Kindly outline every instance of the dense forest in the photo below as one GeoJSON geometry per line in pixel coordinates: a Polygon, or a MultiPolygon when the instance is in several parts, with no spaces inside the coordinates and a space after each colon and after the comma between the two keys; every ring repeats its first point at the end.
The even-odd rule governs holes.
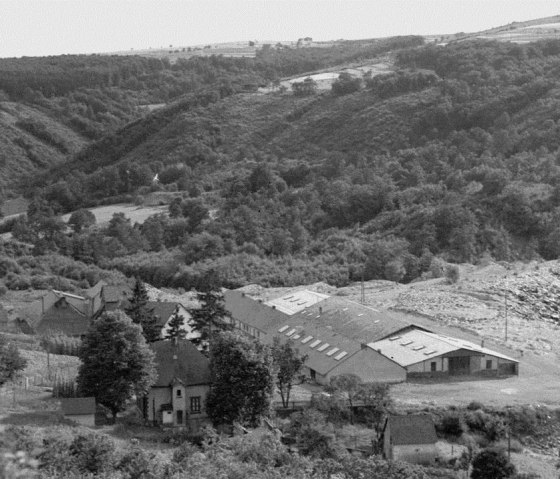
{"type": "MultiPolygon", "coordinates": [[[[81,88],[105,89],[131,80],[123,72],[141,64],[151,96],[143,96],[143,102],[168,101],[172,96],[158,77],[180,78],[178,71],[190,72],[200,84],[195,88],[180,88],[177,100],[95,141],[33,183],[38,192],[28,217],[12,225],[15,238],[35,244],[35,254],[62,254],[87,263],[140,276],[153,284],[190,288],[212,282],[231,287],[253,282],[269,285],[289,285],[323,281],[339,285],[358,280],[381,278],[407,282],[423,275],[441,275],[441,262],[476,262],[488,256],[496,260],[556,258],[560,255],[560,108],[560,41],[548,41],[522,45],[477,41],[440,46],[423,44],[416,36],[342,48],[290,49],[264,48],[255,59],[197,58],[173,65],[146,59],[99,61],[98,73],[89,77],[78,71],[72,81],[81,88]],[[138,201],[149,191],[163,191],[173,198],[167,215],[156,216],[137,226],[117,214],[108,226],[79,226],[69,237],[54,214],[123,199],[138,201]],[[305,90],[256,92],[258,85],[277,85],[280,77],[350,62],[364,62],[393,61],[394,73],[358,79],[343,73],[330,91],[305,90]],[[160,183],[151,183],[157,172],[160,183]]],[[[43,95],[60,94],[65,84],[48,89],[45,82],[43,95]]]]}

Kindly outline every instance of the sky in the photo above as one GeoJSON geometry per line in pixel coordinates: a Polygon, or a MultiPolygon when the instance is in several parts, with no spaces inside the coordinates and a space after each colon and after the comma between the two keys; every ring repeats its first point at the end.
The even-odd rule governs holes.
{"type": "Polygon", "coordinates": [[[40,56],[81,53],[102,53],[135,49],[190,46],[233,41],[294,41],[303,37],[311,37],[315,40],[354,39],[416,34],[437,34],[478,31],[517,21],[522,21],[560,14],[560,0],[100,0],[0,0],[0,57],[40,56]]]}

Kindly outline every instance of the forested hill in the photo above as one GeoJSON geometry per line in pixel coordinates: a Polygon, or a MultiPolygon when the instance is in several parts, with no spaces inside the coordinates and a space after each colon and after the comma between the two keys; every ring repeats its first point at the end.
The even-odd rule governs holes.
{"type": "Polygon", "coordinates": [[[28,184],[34,176],[41,176],[44,169],[64,162],[85,145],[113,133],[130,122],[142,118],[150,111],[161,107],[193,92],[210,89],[224,95],[242,91],[254,91],[278,78],[372,56],[404,46],[419,45],[423,40],[419,37],[402,37],[379,40],[343,41],[326,48],[308,48],[303,51],[287,47],[280,49],[263,49],[255,59],[236,59],[219,57],[180,59],[173,63],[166,59],[131,56],[67,55],[52,57],[31,57],[0,59],[0,185],[5,195],[18,186],[28,184]]]}
{"type": "MultiPolygon", "coordinates": [[[[193,285],[201,275],[217,275],[221,283],[231,286],[253,281],[268,284],[294,284],[322,280],[340,284],[363,277],[409,281],[431,269],[436,255],[455,262],[474,262],[487,255],[499,260],[534,257],[556,258],[560,253],[560,123],[560,41],[549,41],[524,45],[478,41],[442,46],[430,45],[392,51],[395,73],[359,78],[344,73],[330,91],[315,91],[311,81],[292,90],[273,89],[267,93],[206,89],[197,91],[87,147],[55,175],[64,179],[42,191],[54,209],[83,207],[108,197],[149,191],[152,176],[158,172],[162,190],[184,191],[185,201],[173,203],[172,218],[159,218],[137,232],[148,242],[129,243],[114,232],[108,235],[123,245],[114,259],[109,249],[95,260],[128,273],[139,273],[156,284],[193,285]]],[[[272,52],[267,65],[289,57],[289,52],[272,52]]]]}

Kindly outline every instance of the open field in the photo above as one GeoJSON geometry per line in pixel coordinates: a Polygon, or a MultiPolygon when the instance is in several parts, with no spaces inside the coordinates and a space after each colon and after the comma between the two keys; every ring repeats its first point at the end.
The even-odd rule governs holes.
{"type": "MultiPolygon", "coordinates": [[[[124,204],[118,204],[89,208],[89,210],[95,215],[97,224],[104,224],[109,222],[115,213],[122,213],[134,223],[142,223],[150,216],[160,213],[167,213],[168,207],[166,206],[139,206],[132,204],[122,203],[124,204]]],[[[71,214],[67,214],[62,216],[63,221],[67,222],[71,214]]]]}

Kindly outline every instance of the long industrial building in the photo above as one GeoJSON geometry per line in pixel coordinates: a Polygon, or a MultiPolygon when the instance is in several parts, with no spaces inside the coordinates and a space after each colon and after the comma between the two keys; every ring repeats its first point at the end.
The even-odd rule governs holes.
{"type": "Polygon", "coordinates": [[[444,335],[415,323],[414,316],[390,311],[380,311],[339,296],[330,296],[305,290],[292,292],[270,301],[260,301],[240,290],[231,290],[224,293],[226,309],[230,312],[234,326],[239,330],[267,344],[271,344],[276,336],[282,341],[292,341],[301,354],[307,355],[306,367],[309,377],[320,384],[327,384],[333,376],[350,373],[358,375],[364,382],[400,382],[415,378],[445,378],[457,376],[470,376],[474,378],[482,376],[518,375],[518,361],[512,358],[478,344],[444,335]]]}

